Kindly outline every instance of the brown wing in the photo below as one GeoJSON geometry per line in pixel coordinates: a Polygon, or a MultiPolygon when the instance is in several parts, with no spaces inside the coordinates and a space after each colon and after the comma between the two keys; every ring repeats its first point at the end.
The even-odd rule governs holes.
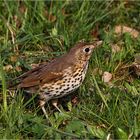
{"type": "Polygon", "coordinates": [[[45,64],[43,64],[27,72],[13,80],[14,82],[14,80],[18,80],[19,81],[17,85],[20,88],[28,88],[41,85],[45,83],[47,83],[58,80],[58,79],[62,79],[63,77],[64,72],[63,71],[69,67],[73,65],[74,65],[74,57],[69,56],[67,55],[63,55],[63,56],[56,59],[55,59],[49,63],[45,64]]]}
{"type": "Polygon", "coordinates": [[[43,78],[43,76],[42,78],[40,73],[39,73],[35,75],[34,73],[31,75],[23,79],[19,85],[19,87],[23,88],[28,87],[36,86],[41,85],[45,83],[47,83],[60,78],[61,76],[62,78],[62,73],[56,74],[57,73],[48,72],[44,72],[46,73],[46,77],[43,78]]]}
{"type": "Polygon", "coordinates": [[[43,65],[42,65],[32,70],[31,70],[17,78],[17,81],[19,78],[20,82],[18,86],[18,87],[23,88],[31,87],[41,85],[45,83],[52,82],[50,81],[58,79],[63,76],[62,72],[59,72],[55,70],[53,70],[53,66],[51,71],[51,67],[50,69],[49,65],[45,64],[43,65]]]}

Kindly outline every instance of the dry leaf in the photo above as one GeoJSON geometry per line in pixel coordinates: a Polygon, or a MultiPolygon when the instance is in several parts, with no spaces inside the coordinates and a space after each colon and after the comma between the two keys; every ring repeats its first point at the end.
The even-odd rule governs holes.
{"type": "Polygon", "coordinates": [[[21,67],[17,66],[15,67],[16,71],[20,72],[21,71],[22,71],[21,67]]]}
{"type": "Polygon", "coordinates": [[[112,74],[106,71],[103,73],[103,74],[102,78],[103,82],[108,83],[110,82],[112,78],[112,74]]]}
{"type": "Polygon", "coordinates": [[[11,56],[10,58],[11,62],[17,62],[18,56],[11,56]]]}
{"type": "Polygon", "coordinates": [[[121,51],[121,48],[116,44],[112,44],[111,47],[113,53],[116,53],[121,51]]]}
{"type": "Polygon", "coordinates": [[[26,5],[22,2],[21,1],[19,8],[19,10],[22,15],[25,14],[26,10],[27,10],[26,5]]]}
{"type": "Polygon", "coordinates": [[[136,30],[132,28],[125,26],[119,25],[115,27],[115,33],[120,34],[126,33],[130,33],[131,36],[135,38],[137,38],[139,36],[139,32],[136,30]]]}
{"type": "Polygon", "coordinates": [[[51,13],[50,13],[46,10],[45,9],[44,14],[48,19],[51,23],[52,22],[56,21],[56,16],[51,13]]]}
{"type": "Polygon", "coordinates": [[[11,65],[7,65],[2,68],[7,72],[8,72],[13,69],[13,66],[11,65]]]}
{"type": "Polygon", "coordinates": [[[100,36],[99,32],[99,28],[98,24],[97,24],[94,29],[91,30],[91,36],[93,36],[93,38],[99,38],[99,34],[100,36]]]}

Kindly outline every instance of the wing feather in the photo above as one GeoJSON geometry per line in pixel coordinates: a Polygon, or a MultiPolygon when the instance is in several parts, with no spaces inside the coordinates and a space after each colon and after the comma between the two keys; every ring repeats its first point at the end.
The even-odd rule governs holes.
{"type": "Polygon", "coordinates": [[[14,79],[12,80],[20,81],[17,84],[18,87],[21,88],[28,88],[42,85],[46,83],[53,82],[51,81],[56,81],[63,78],[64,70],[68,68],[71,64],[72,67],[73,63],[73,60],[72,62],[70,57],[68,60],[67,55],[63,55],[63,56],[56,59],[55,59],[49,63],[45,63],[29,71],[14,79]]]}

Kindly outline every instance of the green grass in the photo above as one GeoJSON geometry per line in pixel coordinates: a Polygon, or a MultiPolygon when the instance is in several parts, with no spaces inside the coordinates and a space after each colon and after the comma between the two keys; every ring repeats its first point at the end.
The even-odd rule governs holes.
{"type": "Polygon", "coordinates": [[[0,2],[0,79],[2,82],[2,87],[0,91],[0,139],[27,139],[31,138],[36,139],[70,139],[74,138],[87,139],[138,139],[140,136],[140,82],[139,77],[133,76],[129,67],[123,68],[125,66],[133,64],[135,54],[140,52],[140,39],[131,37],[128,33],[126,33],[120,36],[114,34],[114,27],[121,24],[140,30],[140,15],[139,11],[140,7],[140,1],[127,2],[123,1],[76,1],[69,0],[63,1],[7,1],[5,0],[0,2]],[[50,60],[64,53],[77,42],[83,39],[86,41],[93,41],[97,38],[94,37],[96,30],[100,39],[103,40],[103,45],[94,52],[90,62],[89,69],[85,80],[82,86],[75,93],[78,98],[76,105],[72,103],[69,96],[62,99],[62,104],[60,107],[63,113],[58,112],[52,108],[51,104],[47,104],[46,106],[52,126],[50,126],[39,108],[35,104],[34,98],[24,101],[22,92],[19,93],[13,92],[6,89],[6,82],[11,79],[30,69],[32,64],[50,60]],[[113,76],[112,86],[105,84],[102,80],[102,75],[104,71],[112,72],[113,76]],[[112,53],[110,44],[116,43],[123,49],[118,53],[112,53]],[[13,66],[12,70],[3,70],[3,66],[7,66],[9,65],[13,66]],[[72,111],[67,111],[66,107],[72,111]],[[20,67],[21,71],[18,70],[20,67]]]}

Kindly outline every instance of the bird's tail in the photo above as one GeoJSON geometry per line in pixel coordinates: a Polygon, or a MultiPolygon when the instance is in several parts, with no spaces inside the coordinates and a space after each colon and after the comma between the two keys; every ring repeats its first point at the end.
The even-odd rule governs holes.
{"type": "MultiPolygon", "coordinates": [[[[11,90],[15,89],[16,86],[17,88],[17,83],[15,83],[15,82],[11,80],[5,83],[6,85],[4,86],[8,89],[13,89],[11,90]]],[[[0,92],[2,90],[3,84],[1,80],[0,83],[0,92]]]]}

